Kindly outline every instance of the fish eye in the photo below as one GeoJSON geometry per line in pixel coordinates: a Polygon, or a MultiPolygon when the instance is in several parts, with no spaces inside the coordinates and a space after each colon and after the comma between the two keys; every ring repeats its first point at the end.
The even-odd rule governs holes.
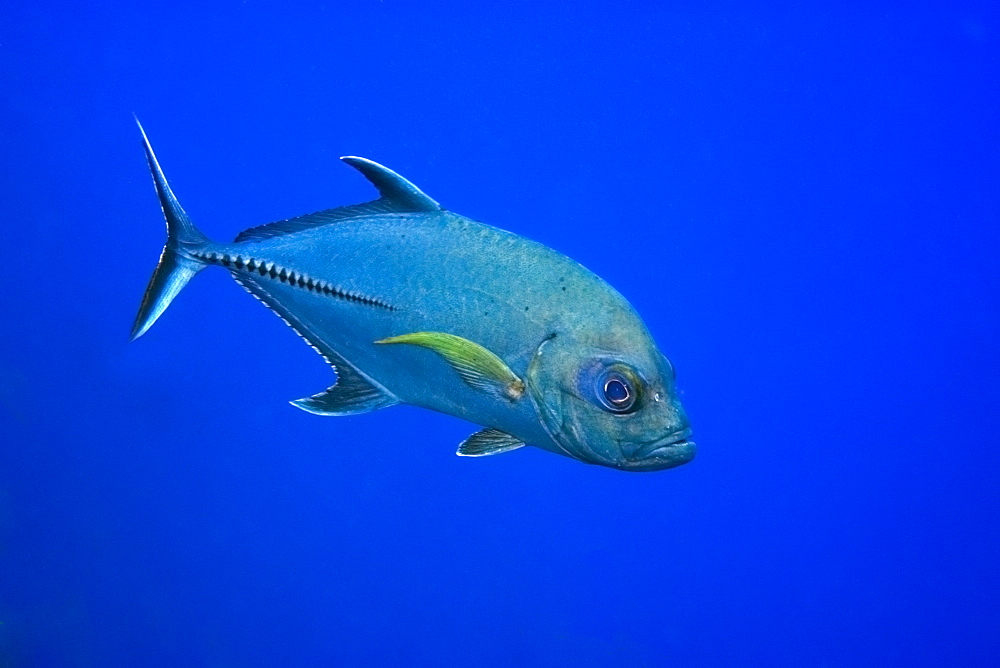
{"type": "Polygon", "coordinates": [[[604,390],[605,398],[615,406],[619,406],[627,404],[631,399],[631,393],[627,385],[621,380],[617,378],[611,378],[605,383],[604,390]]]}
{"type": "Polygon", "coordinates": [[[638,379],[627,369],[616,366],[605,371],[599,382],[599,397],[604,408],[612,412],[621,414],[630,412],[636,408],[640,384],[638,379]]]}

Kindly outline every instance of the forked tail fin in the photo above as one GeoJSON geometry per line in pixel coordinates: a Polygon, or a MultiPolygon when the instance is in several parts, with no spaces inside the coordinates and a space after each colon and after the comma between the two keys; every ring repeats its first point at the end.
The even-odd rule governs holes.
{"type": "Polygon", "coordinates": [[[145,152],[167,225],[167,240],[156,268],[148,284],[131,333],[131,339],[134,340],[146,332],[169,305],[174,298],[192,277],[207,265],[186,251],[197,249],[211,242],[194,226],[172,192],[158,163],[143,128],[136,119],[143,137],[145,152]]]}

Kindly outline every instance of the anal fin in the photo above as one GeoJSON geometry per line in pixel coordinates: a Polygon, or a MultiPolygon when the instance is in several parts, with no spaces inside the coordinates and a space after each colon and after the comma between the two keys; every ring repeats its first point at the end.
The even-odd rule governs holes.
{"type": "Polygon", "coordinates": [[[498,454],[517,449],[526,445],[524,442],[509,434],[493,428],[487,428],[473,434],[459,445],[456,454],[460,456],[469,456],[474,457],[498,454]]]}
{"type": "Polygon", "coordinates": [[[348,365],[341,364],[336,366],[337,382],[327,390],[309,397],[289,402],[294,406],[311,413],[328,416],[343,416],[360,414],[395,405],[401,402],[374,386],[348,365]]]}
{"type": "Polygon", "coordinates": [[[302,319],[270,294],[266,286],[252,274],[246,273],[232,276],[235,280],[274,312],[329,363],[337,375],[337,382],[328,389],[313,396],[291,401],[291,404],[305,411],[319,415],[338,416],[355,415],[402,403],[385,390],[365,377],[313,332],[309,322],[302,319]]]}

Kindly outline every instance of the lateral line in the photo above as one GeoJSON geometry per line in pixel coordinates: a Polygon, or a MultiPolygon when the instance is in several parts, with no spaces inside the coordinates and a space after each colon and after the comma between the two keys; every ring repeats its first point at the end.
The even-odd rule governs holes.
{"type": "Polygon", "coordinates": [[[297,271],[266,261],[247,256],[213,252],[196,252],[190,253],[193,257],[209,263],[219,265],[234,270],[244,271],[284,283],[290,286],[302,288],[315,293],[329,296],[334,298],[393,311],[398,309],[378,298],[346,290],[325,281],[315,279],[297,271]]]}

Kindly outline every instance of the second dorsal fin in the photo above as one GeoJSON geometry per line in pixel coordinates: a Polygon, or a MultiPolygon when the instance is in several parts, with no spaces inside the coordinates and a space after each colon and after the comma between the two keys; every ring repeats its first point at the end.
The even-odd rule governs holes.
{"type": "Polygon", "coordinates": [[[402,212],[422,212],[439,211],[441,208],[439,204],[420,190],[417,186],[387,167],[365,158],[353,156],[345,156],[340,159],[361,172],[377,189],[381,196],[381,200],[393,206],[394,210],[402,212]]]}
{"type": "Polygon", "coordinates": [[[340,158],[347,164],[358,170],[374,185],[381,195],[379,199],[366,203],[335,208],[250,228],[240,233],[234,241],[238,242],[262,240],[361,216],[391,213],[411,213],[441,211],[441,206],[412,183],[392,170],[368,159],[352,156],[340,158]]]}

